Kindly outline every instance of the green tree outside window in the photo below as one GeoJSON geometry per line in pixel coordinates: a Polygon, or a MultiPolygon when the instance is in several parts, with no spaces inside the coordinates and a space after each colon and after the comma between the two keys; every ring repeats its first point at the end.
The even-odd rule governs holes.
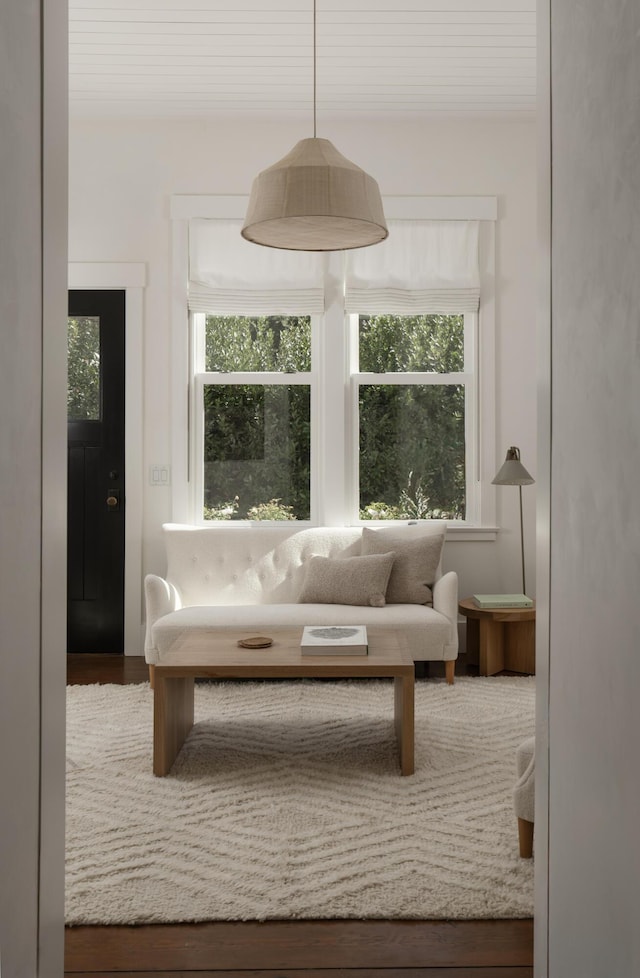
{"type": "Polygon", "coordinates": [[[67,411],[69,420],[100,420],[100,324],[99,317],[78,317],[68,319],[67,344],[67,364],[68,374],[67,397],[67,411]]]}
{"type": "MultiPolygon", "coordinates": [[[[435,385],[361,384],[360,389],[359,471],[360,487],[359,510],[361,519],[465,518],[465,388],[457,383],[435,385]]],[[[217,385],[206,385],[204,395],[205,429],[205,519],[309,519],[310,507],[310,388],[306,385],[217,385]]],[[[424,372],[444,374],[464,372],[464,318],[460,315],[426,315],[422,316],[362,315],[359,319],[360,372],[424,372]]],[[[256,317],[206,316],[206,370],[229,372],[308,372],[311,368],[311,326],[309,317],[282,316],[256,317]]]]}

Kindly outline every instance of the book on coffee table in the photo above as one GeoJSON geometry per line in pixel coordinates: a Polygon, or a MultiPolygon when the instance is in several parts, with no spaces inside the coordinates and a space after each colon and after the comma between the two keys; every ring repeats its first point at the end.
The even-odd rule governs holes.
{"type": "Polygon", "coordinates": [[[301,655],[368,655],[368,647],[366,626],[362,625],[336,626],[318,625],[304,626],[301,642],[301,655]]]}
{"type": "Polygon", "coordinates": [[[485,609],[512,608],[529,608],[533,606],[533,600],[524,594],[483,594],[479,595],[473,595],[474,602],[478,608],[485,609]]]}

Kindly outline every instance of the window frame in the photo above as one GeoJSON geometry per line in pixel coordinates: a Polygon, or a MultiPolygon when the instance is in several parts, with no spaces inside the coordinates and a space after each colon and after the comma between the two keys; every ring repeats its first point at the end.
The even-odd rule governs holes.
{"type": "Polygon", "coordinates": [[[368,526],[378,522],[386,524],[398,521],[373,521],[360,519],[359,464],[359,432],[360,428],[359,395],[361,385],[424,386],[463,386],[465,390],[465,505],[466,517],[464,521],[451,521],[451,527],[478,523],[479,511],[479,496],[477,482],[473,477],[477,467],[476,456],[479,437],[479,413],[476,409],[478,378],[478,313],[460,313],[464,323],[464,371],[447,373],[420,371],[370,372],[359,371],[359,314],[349,314],[350,354],[352,366],[350,378],[350,422],[349,429],[352,435],[352,444],[348,502],[351,522],[368,526]]]}
{"type": "MultiPolygon", "coordinates": [[[[473,331],[474,357],[474,382],[467,386],[465,424],[472,427],[467,439],[467,519],[450,523],[451,535],[458,540],[494,540],[497,531],[495,489],[491,484],[495,466],[495,227],[497,219],[497,197],[384,197],[385,213],[390,220],[478,220],[480,224],[479,252],[481,300],[473,331]]],[[[353,475],[354,441],[358,434],[353,415],[354,391],[352,364],[354,336],[343,303],[344,252],[325,253],[325,315],[312,317],[311,414],[312,432],[311,525],[359,525],[356,488],[353,475]],[[341,350],[342,369],[336,370],[336,350],[341,350]]],[[[196,518],[194,476],[198,460],[194,454],[193,438],[195,375],[193,332],[188,311],[188,228],[190,218],[244,218],[248,196],[173,195],[169,204],[172,227],[172,373],[171,443],[172,453],[172,520],[179,522],[205,522],[196,518]]],[[[294,375],[284,374],[286,384],[294,375]]],[[[465,367],[467,361],[465,321],[465,367]]],[[[310,525],[300,520],[297,525],[310,525]]]]}
{"type": "MultiPolygon", "coordinates": [[[[296,525],[314,525],[317,505],[317,469],[318,461],[317,440],[314,436],[314,417],[317,413],[318,384],[314,367],[314,355],[315,337],[319,331],[322,316],[311,315],[311,370],[294,372],[276,371],[205,371],[205,313],[190,313],[190,347],[192,351],[192,375],[190,381],[190,400],[191,435],[189,439],[191,502],[191,522],[207,525],[228,521],[212,521],[203,519],[204,501],[204,419],[203,400],[205,386],[305,386],[310,388],[311,416],[310,462],[310,520],[296,520],[296,525]]],[[[247,520],[233,520],[239,524],[247,524],[247,520]]]]}

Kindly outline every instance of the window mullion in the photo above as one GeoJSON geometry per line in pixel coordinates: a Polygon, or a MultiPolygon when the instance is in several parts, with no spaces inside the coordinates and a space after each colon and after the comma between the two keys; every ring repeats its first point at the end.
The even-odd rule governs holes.
{"type": "Polygon", "coordinates": [[[344,308],[344,253],[333,252],[326,255],[325,300],[325,310],[319,345],[320,358],[319,367],[319,468],[318,472],[319,504],[318,520],[323,525],[343,525],[347,520],[345,503],[347,492],[346,464],[348,451],[347,424],[349,400],[349,390],[347,362],[348,347],[344,308]]]}
{"type": "Polygon", "coordinates": [[[200,374],[206,370],[206,335],[205,324],[206,318],[203,313],[190,313],[191,325],[191,330],[190,334],[191,342],[191,347],[190,356],[192,369],[195,374],[200,374]]]}
{"type": "Polygon", "coordinates": [[[479,490],[480,415],[478,366],[478,314],[466,313],[464,317],[464,347],[465,369],[469,372],[470,378],[465,390],[465,394],[466,490],[467,507],[466,520],[472,523],[477,523],[481,521],[479,490]]]}
{"type": "Polygon", "coordinates": [[[363,372],[355,375],[359,384],[404,385],[440,386],[468,384],[472,379],[472,375],[466,372],[446,373],[418,372],[395,372],[391,373],[363,372]]]}
{"type": "Polygon", "coordinates": [[[322,426],[321,415],[323,400],[319,378],[322,352],[322,339],[324,323],[323,317],[318,314],[311,317],[311,359],[310,404],[311,437],[310,444],[311,459],[310,472],[310,520],[313,525],[318,525],[322,523],[321,515],[322,511],[321,499],[321,449],[322,443],[321,436],[322,426]]]}
{"type": "Polygon", "coordinates": [[[191,445],[192,499],[193,512],[199,521],[202,517],[204,500],[204,471],[202,462],[204,447],[204,412],[203,403],[204,387],[203,374],[194,376],[192,388],[191,415],[192,430],[191,435],[191,445]]]}
{"type": "Polygon", "coordinates": [[[231,385],[286,386],[307,385],[311,383],[312,372],[298,372],[294,373],[276,372],[221,372],[204,372],[197,375],[205,385],[218,385],[227,386],[231,385]]]}
{"type": "Polygon", "coordinates": [[[347,419],[347,435],[346,488],[345,511],[349,522],[357,523],[359,519],[359,467],[360,445],[359,388],[359,366],[360,360],[359,337],[359,316],[355,314],[348,314],[345,318],[348,343],[348,358],[347,367],[349,371],[348,412],[347,419]]]}

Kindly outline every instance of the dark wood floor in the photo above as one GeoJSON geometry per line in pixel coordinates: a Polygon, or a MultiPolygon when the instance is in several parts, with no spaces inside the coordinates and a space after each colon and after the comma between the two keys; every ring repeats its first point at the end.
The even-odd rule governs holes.
{"type": "MultiPolygon", "coordinates": [[[[65,929],[65,975],[74,978],[195,978],[267,978],[423,978],[533,978],[533,921],[525,920],[453,921],[308,921],[246,922],[136,926],[84,926],[65,929]]],[[[69,684],[142,682],[149,678],[143,657],[69,654],[67,680],[69,684]]],[[[457,673],[467,672],[462,655],[457,666],[457,673]]],[[[432,676],[440,675],[437,664],[431,665],[432,676]]]]}

